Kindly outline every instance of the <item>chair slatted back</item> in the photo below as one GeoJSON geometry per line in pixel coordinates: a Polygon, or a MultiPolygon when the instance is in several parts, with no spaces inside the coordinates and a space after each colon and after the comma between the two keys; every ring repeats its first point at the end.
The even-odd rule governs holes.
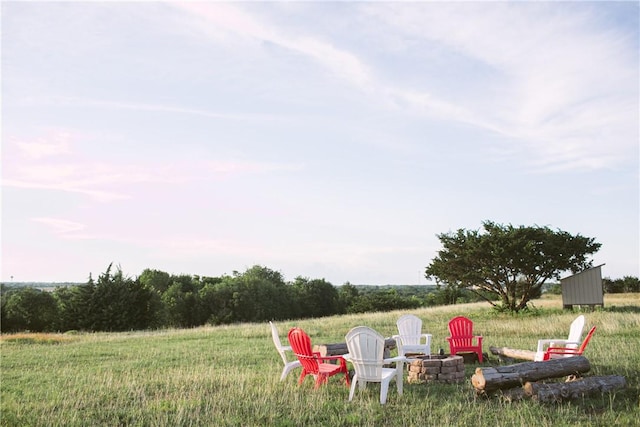
{"type": "Polygon", "coordinates": [[[288,339],[293,351],[306,372],[314,375],[318,374],[319,370],[318,362],[312,350],[310,337],[301,328],[295,327],[288,332],[288,339]]]}
{"type": "Polygon", "coordinates": [[[469,319],[463,316],[457,316],[450,320],[448,326],[452,342],[454,343],[456,347],[467,347],[473,345],[473,322],[469,319]]]}
{"type": "MultiPolygon", "coordinates": [[[[585,322],[585,318],[584,315],[580,315],[571,323],[570,330],[568,338],[568,341],[576,343],[580,342],[585,322]]],[[[567,348],[571,348],[576,349],[578,346],[578,344],[567,344],[567,348]]]]}
{"type": "Polygon", "coordinates": [[[397,324],[398,331],[404,345],[419,345],[420,341],[422,326],[422,320],[418,317],[414,315],[408,314],[402,316],[398,319],[397,324]]]}
{"type": "Polygon", "coordinates": [[[376,331],[366,326],[359,326],[350,330],[345,337],[351,361],[359,379],[366,381],[380,381],[382,374],[385,341],[383,336],[376,331]]]}

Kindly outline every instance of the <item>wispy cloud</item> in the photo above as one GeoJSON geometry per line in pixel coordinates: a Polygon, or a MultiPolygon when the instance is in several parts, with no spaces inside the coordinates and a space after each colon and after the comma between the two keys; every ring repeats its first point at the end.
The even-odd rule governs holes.
{"type": "Polygon", "coordinates": [[[63,130],[52,132],[33,141],[25,141],[18,138],[10,138],[5,150],[4,159],[6,166],[3,171],[2,186],[6,188],[38,189],[80,194],[102,203],[117,201],[131,198],[131,186],[138,184],[168,184],[185,185],[193,182],[226,179],[240,175],[285,172],[296,172],[304,169],[304,164],[268,162],[245,160],[223,159],[210,160],[205,157],[196,161],[146,162],[142,159],[132,163],[105,162],[82,156],[74,151],[74,144],[79,137],[71,137],[71,132],[63,130]]]}
{"type": "Polygon", "coordinates": [[[3,187],[12,188],[16,188],[36,190],[48,190],[79,194],[87,196],[96,201],[105,203],[130,198],[130,196],[122,193],[96,190],[82,188],[75,182],[48,183],[43,181],[24,181],[8,179],[3,179],[2,184],[3,187]]]}
{"type": "MultiPolygon", "coordinates": [[[[468,98],[427,104],[450,119],[463,121],[520,141],[533,155],[533,167],[557,171],[564,169],[596,169],[610,167],[625,161],[638,140],[638,56],[630,34],[610,29],[598,31],[597,13],[587,6],[568,13],[557,14],[558,10],[568,5],[492,3],[490,8],[485,4],[429,4],[417,7],[400,4],[366,5],[369,14],[390,27],[390,33],[405,33],[409,41],[418,38],[435,47],[444,46],[470,59],[486,65],[496,78],[485,82],[492,88],[490,97],[478,101],[482,92],[468,93],[468,98]],[[617,134],[603,145],[602,129],[615,129],[617,134]]],[[[408,102],[422,109],[430,95],[420,92],[409,95],[409,88],[398,91],[408,102]]],[[[478,76],[478,88],[482,87],[482,76],[478,76]]]]}
{"type": "MultiPolygon", "coordinates": [[[[458,56],[470,64],[479,64],[487,70],[488,76],[475,72],[473,67],[465,71],[466,78],[477,80],[465,85],[467,93],[461,93],[454,81],[448,82],[448,88],[439,86],[415,88],[400,81],[387,81],[381,72],[329,34],[305,33],[296,28],[275,24],[246,5],[223,3],[185,3],[175,6],[193,15],[193,23],[217,42],[240,39],[270,42],[309,58],[369,94],[372,100],[439,120],[464,123],[509,138],[520,147],[519,155],[530,159],[530,166],[540,171],[610,168],[625,161],[637,142],[638,112],[638,85],[632,82],[638,79],[637,53],[628,34],[610,29],[599,31],[598,12],[587,6],[548,4],[515,4],[431,3],[367,3],[351,9],[366,16],[378,34],[392,34],[395,41],[404,40],[434,51],[433,55],[446,67],[448,60],[437,57],[439,51],[458,56]],[[617,128],[616,137],[606,141],[607,151],[603,154],[601,128],[617,128]],[[220,31],[225,31],[226,38],[219,37],[220,31]],[[572,8],[565,14],[557,11],[572,8]],[[577,149],[559,148],[574,145],[577,149]],[[630,93],[629,86],[637,89],[630,93]]],[[[380,43],[380,50],[391,44],[380,43]]],[[[389,60],[393,62],[393,52],[389,51],[389,60]]]]}
{"type": "Polygon", "coordinates": [[[266,41],[298,53],[310,58],[358,87],[365,89],[372,85],[372,76],[368,66],[350,51],[341,48],[330,42],[329,38],[323,39],[316,35],[304,34],[289,32],[272,24],[263,21],[248,12],[239,4],[183,2],[174,4],[174,6],[193,15],[198,27],[205,33],[220,41],[218,34],[221,28],[237,37],[241,37],[249,40],[266,41]]]}
{"type": "Polygon", "coordinates": [[[71,136],[68,132],[58,132],[50,138],[38,138],[34,140],[19,140],[12,142],[23,154],[30,158],[37,159],[41,159],[47,157],[66,154],[70,154],[70,145],[69,141],[71,136]]]}
{"type": "Polygon", "coordinates": [[[44,217],[37,217],[32,219],[32,221],[43,224],[47,226],[51,229],[53,233],[60,236],[65,237],[76,234],[78,232],[83,231],[86,227],[84,224],[73,221],[56,218],[44,217]]]}
{"type": "Polygon", "coordinates": [[[283,121],[282,115],[242,113],[236,114],[227,112],[223,113],[204,109],[198,109],[175,105],[154,104],[146,103],[127,102],[108,100],[91,99],[76,97],[70,97],[53,96],[49,97],[30,97],[22,99],[19,106],[55,106],[71,108],[89,108],[155,112],[199,116],[209,118],[224,120],[241,121],[283,121]]]}

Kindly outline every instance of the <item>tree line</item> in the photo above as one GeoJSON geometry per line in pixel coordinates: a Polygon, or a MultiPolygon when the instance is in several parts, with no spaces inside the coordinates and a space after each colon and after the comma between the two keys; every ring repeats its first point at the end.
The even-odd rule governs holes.
{"type": "MultiPolygon", "coordinates": [[[[559,280],[564,271],[576,273],[592,267],[590,256],[602,247],[595,239],[543,226],[513,226],[484,221],[480,230],[461,230],[437,235],[443,246],[425,270],[425,277],[436,279],[437,286],[429,292],[420,292],[418,287],[409,292],[400,292],[398,287],[376,288],[356,287],[348,283],[337,288],[324,279],[297,278],[287,283],[279,272],[257,265],[242,272],[215,278],[172,274],[147,268],[136,278],[126,277],[119,268],[112,272],[112,265],[94,281],[91,275],[87,284],[57,288],[51,293],[25,288],[20,290],[1,288],[1,331],[62,331],[75,330],[98,331],[118,331],[170,327],[193,327],[202,325],[320,317],[349,313],[396,310],[475,301],[487,301],[495,310],[517,312],[528,309],[530,301],[540,296],[551,280],[559,280]]],[[[638,278],[627,276],[617,280],[603,279],[604,292],[638,292],[638,278]]]]}
{"type": "MultiPolygon", "coordinates": [[[[220,277],[204,277],[189,275],[174,275],[158,270],[146,269],[137,277],[127,277],[120,268],[110,267],[95,280],[90,276],[86,284],[56,287],[53,291],[43,291],[32,287],[14,288],[1,286],[1,332],[30,331],[34,332],[97,331],[120,331],[165,328],[188,328],[207,324],[216,325],[234,323],[321,317],[339,314],[407,309],[451,303],[449,290],[425,286],[357,286],[347,283],[337,287],[323,279],[298,277],[288,283],[280,273],[264,266],[254,266],[241,273],[237,272],[220,277]]],[[[466,301],[462,293],[457,302],[476,300],[470,295],[466,301]]]]}
{"type": "MultiPolygon", "coordinates": [[[[121,269],[111,266],[95,280],[91,276],[86,284],[60,286],[51,291],[45,291],[31,287],[0,287],[0,324],[2,332],[14,332],[119,331],[170,328],[188,328],[209,324],[213,325],[320,317],[341,314],[400,310],[485,300],[487,296],[479,297],[476,292],[445,286],[355,286],[347,282],[337,287],[323,279],[296,278],[286,283],[281,273],[262,266],[254,266],[241,273],[237,272],[220,277],[205,277],[186,275],[173,275],[159,270],[145,269],[139,277],[126,277],[121,269]]],[[[640,279],[626,275],[623,279],[603,279],[603,288],[606,293],[629,292],[640,292],[640,279]]],[[[552,293],[558,285],[553,285],[547,290],[552,293]]]]}

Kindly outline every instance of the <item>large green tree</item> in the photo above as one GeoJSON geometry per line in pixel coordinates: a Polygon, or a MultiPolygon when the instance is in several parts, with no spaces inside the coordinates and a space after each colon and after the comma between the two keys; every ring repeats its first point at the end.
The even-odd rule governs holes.
{"type": "Polygon", "coordinates": [[[491,304],[515,312],[524,309],[530,300],[539,296],[544,283],[551,279],[559,279],[562,273],[568,271],[576,273],[592,266],[592,261],[588,260],[588,256],[598,251],[601,245],[592,238],[576,235],[560,230],[553,230],[548,227],[500,225],[490,221],[484,221],[482,230],[470,230],[460,229],[454,232],[437,235],[444,247],[426,268],[425,273],[426,278],[434,278],[440,283],[456,288],[466,288],[476,293],[491,304]],[[495,302],[491,296],[498,297],[495,302]]]}

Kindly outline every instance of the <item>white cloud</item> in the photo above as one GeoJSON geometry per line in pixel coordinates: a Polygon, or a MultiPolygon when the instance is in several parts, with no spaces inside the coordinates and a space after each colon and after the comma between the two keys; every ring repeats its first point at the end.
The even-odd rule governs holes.
{"type": "MultiPolygon", "coordinates": [[[[368,16],[370,28],[361,31],[375,33],[379,39],[373,40],[380,50],[387,49],[391,61],[401,39],[423,50],[434,50],[433,55],[457,55],[469,64],[479,64],[489,70],[489,76],[477,73],[471,68],[456,72],[472,82],[465,82],[465,94],[452,81],[445,87],[432,85],[429,89],[429,75],[424,75],[425,87],[416,88],[399,81],[386,79],[364,59],[348,49],[341,39],[332,40],[332,34],[302,33],[291,26],[270,24],[267,16],[256,14],[250,4],[186,3],[176,6],[198,17],[202,28],[221,28],[237,37],[270,42],[308,57],[368,94],[372,101],[440,120],[470,124],[480,129],[506,136],[519,145],[519,155],[530,159],[532,168],[548,165],[554,170],[593,169],[613,167],[627,160],[629,151],[637,145],[638,111],[638,58],[628,34],[614,29],[601,30],[596,11],[589,6],[529,3],[366,3],[351,9],[368,16]],[[606,141],[606,154],[602,152],[603,143],[599,130],[603,128],[617,128],[616,137],[606,141]],[[577,148],[563,149],[562,145],[578,144],[577,148]],[[387,33],[395,42],[383,43],[387,33]]],[[[441,67],[453,66],[443,56],[441,67]]]]}
{"type": "Polygon", "coordinates": [[[228,113],[224,113],[203,109],[191,108],[175,105],[170,105],[143,103],[125,102],[78,98],[78,97],[29,97],[22,100],[21,105],[29,107],[36,106],[58,106],[68,108],[88,108],[123,110],[155,112],[198,116],[215,119],[239,121],[281,121],[282,117],[277,115],[267,114],[258,114],[244,113],[240,114],[228,113]]]}
{"type": "Polygon", "coordinates": [[[22,154],[30,158],[37,159],[41,159],[47,157],[61,155],[70,153],[70,144],[71,134],[65,131],[58,131],[50,135],[32,140],[15,140],[9,143],[15,145],[22,154]]]}
{"type": "MultiPolygon", "coordinates": [[[[396,90],[404,99],[417,108],[428,106],[426,113],[455,121],[462,121],[512,138],[533,154],[532,165],[551,165],[553,170],[585,169],[590,170],[614,166],[628,160],[629,152],[636,147],[638,139],[638,70],[637,55],[628,34],[611,30],[598,30],[597,16],[589,7],[557,13],[565,7],[559,4],[452,3],[448,4],[425,4],[420,7],[405,4],[367,5],[368,14],[389,26],[389,33],[404,34],[409,39],[421,38],[427,46],[444,45],[470,59],[487,65],[498,78],[488,81],[493,97],[481,98],[480,93],[468,93],[466,99],[458,96],[449,100],[436,100],[431,94],[406,88],[396,90]],[[617,129],[616,137],[603,141],[600,129],[617,129]]],[[[478,87],[482,85],[482,76],[478,76],[478,87]]],[[[475,79],[469,73],[467,79],[475,79]]]]}
{"type": "Polygon", "coordinates": [[[33,218],[32,217],[32,221],[43,224],[51,228],[52,232],[55,234],[65,236],[74,234],[85,229],[86,228],[85,224],[80,223],[73,221],[55,218],[41,217],[33,218]]]}
{"type": "Polygon", "coordinates": [[[104,203],[131,198],[133,191],[130,187],[137,184],[170,184],[185,185],[192,182],[206,181],[248,174],[265,174],[275,172],[294,172],[303,170],[304,164],[268,162],[229,159],[209,160],[205,157],[196,161],[186,161],[175,159],[169,162],[147,161],[141,158],[130,162],[108,162],[87,158],[74,151],[74,144],[79,142],[69,134],[61,131],[49,136],[40,137],[34,142],[11,138],[5,153],[4,160],[8,166],[3,169],[2,187],[9,188],[51,190],[84,195],[96,201],[104,203]],[[29,155],[25,158],[19,155],[26,152],[29,155]]]}
{"type": "MultiPolygon", "coordinates": [[[[199,22],[199,26],[205,34],[211,35],[213,30],[217,35],[220,28],[248,40],[259,41],[267,41],[310,58],[355,85],[364,89],[370,86],[372,77],[368,68],[357,56],[347,50],[338,48],[331,42],[316,35],[289,33],[285,29],[270,25],[255,18],[238,5],[232,5],[228,3],[197,3],[188,2],[175,4],[176,7],[194,15],[199,22]]],[[[213,36],[214,40],[219,40],[218,36],[213,36]]]]}

